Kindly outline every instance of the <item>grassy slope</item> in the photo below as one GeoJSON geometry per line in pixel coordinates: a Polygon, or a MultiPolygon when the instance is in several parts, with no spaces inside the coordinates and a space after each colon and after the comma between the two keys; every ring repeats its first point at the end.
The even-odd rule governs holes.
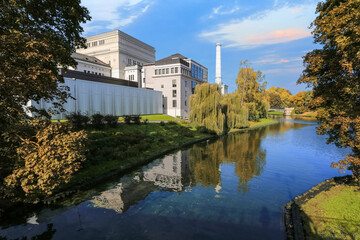
{"type": "Polygon", "coordinates": [[[304,228],[306,235],[306,239],[360,239],[360,187],[341,184],[332,187],[327,191],[323,191],[321,192],[304,204],[300,206],[304,213],[303,217],[304,223],[304,228]]]}
{"type": "Polygon", "coordinates": [[[137,125],[133,124],[129,125],[125,124],[119,124],[117,128],[105,128],[102,130],[88,130],[89,140],[89,151],[87,155],[87,160],[83,168],[77,173],[66,187],[89,181],[96,177],[98,177],[113,171],[119,171],[128,169],[134,166],[143,164],[148,160],[157,156],[161,155],[167,151],[178,148],[186,144],[211,137],[210,135],[197,132],[195,129],[188,128],[175,123],[168,123],[163,126],[158,123],[150,123],[137,125]]]}

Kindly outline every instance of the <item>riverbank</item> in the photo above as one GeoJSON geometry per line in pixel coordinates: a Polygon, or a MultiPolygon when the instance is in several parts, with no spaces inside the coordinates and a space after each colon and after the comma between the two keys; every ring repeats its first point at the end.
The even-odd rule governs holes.
{"type": "MultiPolygon", "coordinates": [[[[120,124],[115,128],[104,127],[103,129],[97,130],[90,128],[86,130],[89,138],[87,158],[79,172],[74,175],[69,183],[63,185],[51,196],[43,200],[38,206],[44,204],[51,204],[70,195],[79,190],[89,188],[116,175],[124,174],[166,154],[190,145],[217,137],[219,136],[201,132],[184,124],[173,122],[166,123],[130,124],[120,124]]],[[[32,204],[28,203],[24,207],[22,202],[18,202],[14,203],[3,199],[0,203],[0,218],[7,216],[4,210],[9,211],[10,208],[13,215],[22,214],[24,208],[31,208],[32,204]]],[[[245,129],[233,130],[229,133],[239,132],[266,126],[278,122],[272,119],[261,119],[260,122],[251,122],[250,127],[245,129]]]]}
{"type": "Polygon", "coordinates": [[[325,181],[319,184],[308,191],[297,197],[291,202],[287,204],[285,217],[288,239],[360,239],[360,186],[353,182],[349,175],[344,177],[336,177],[325,181]]]}

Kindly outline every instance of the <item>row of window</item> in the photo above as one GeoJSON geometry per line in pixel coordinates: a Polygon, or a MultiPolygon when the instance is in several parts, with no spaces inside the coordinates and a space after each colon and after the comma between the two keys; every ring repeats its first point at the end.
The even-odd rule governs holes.
{"type": "Polygon", "coordinates": [[[83,71],[86,73],[93,74],[101,76],[104,76],[104,73],[100,73],[94,72],[92,70],[92,72],[85,70],[83,71]]]}
{"type": "Polygon", "coordinates": [[[128,57],[128,61],[127,65],[130,66],[137,65],[142,66],[142,63],[139,62],[135,60],[133,60],[129,58],[128,57]]]}
{"type": "Polygon", "coordinates": [[[171,71],[171,74],[178,73],[178,67],[173,67],[175,68],[167,68],[159,69],[155,69],[155,75],[161,75],[170,74],[171,71]]]}
{"type": "Polygon", "coordinates": [[[129,75],[129,80],[134,81],[136,79],[134,77],[136,76],[133,75],[129,75]]]}
{"type": "Polygon", "coordinates": [[[105,44],[105,40],[102,40],[98,41],[90,42],[86,43],[87,47],[95,47],[99,45],[97,44],[101,45],[104,45],[105,44]]]}

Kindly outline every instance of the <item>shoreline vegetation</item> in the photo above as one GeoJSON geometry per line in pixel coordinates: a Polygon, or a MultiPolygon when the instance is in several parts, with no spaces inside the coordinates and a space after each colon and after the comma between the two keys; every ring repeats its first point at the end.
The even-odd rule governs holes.
{"type": "Polygon", "coordinates": [[[325,180],[309,190],[298,196],[292,201],[285,206],[285,224],[287,235],[287,239],[360,239],[360,186],[354,181],[352,177],[348,175],[349,176],[337,177],[325,180]]]}
{"type": "MultiPolygon", "coordinates": [[[[39,205],[55,203],[58,199],[62,199],[67,196],[72,194],[81,189],[85,189],[90,187],[112,177],[112,176],[125,174],[166,154],[190,145],[200,142],[219,137],[218,135],[208,133],[189,126],[186,122],[180,122],[168,121],[170,122],[131,124],[119,124],[114,128],[110,128],[105,125],[102,129],[84,128],[89,137],[87,159],[83,164],[81,169],[73,176],[69,183],[61,185],[55,193],[41,201],[39,205]]],[[[242,129],[231,130],[226,134],[238,133],[278,123],[278,121],[271,119],[260,119],[260,122],[250,122],[250,127],[242,129]]],[[[10,209],[17,208],[24,204],[30,206],[35,204],[20,202],[10,202],[8,198],[0,201],[0,219],[5,217],[6,212],[10,209]]],[[[16,209],[16,212],[21,210],[16,209]]]]}

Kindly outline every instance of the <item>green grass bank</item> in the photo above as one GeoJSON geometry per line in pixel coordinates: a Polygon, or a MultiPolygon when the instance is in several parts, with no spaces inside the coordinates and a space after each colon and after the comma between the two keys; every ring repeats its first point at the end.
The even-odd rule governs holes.
{"type": "Polygon", "coordinates": [[[339,177],[324,181],[303,194],[295,198],[293,202],[288,205],[287,215],[290,215],[292,222],[287,221],[287,229],[290,234],[289,240],[294,238],[293,234],[302,235],[307,239],[360,239],[360,186],[352,181],[351,177],[348,176],[344,177],[339,177]]]}

